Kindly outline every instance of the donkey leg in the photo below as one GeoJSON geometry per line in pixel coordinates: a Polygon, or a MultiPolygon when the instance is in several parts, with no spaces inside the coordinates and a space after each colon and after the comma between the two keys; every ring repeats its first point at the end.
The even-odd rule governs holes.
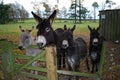
{"type": "Polygon", "coordinates": [[[63,53],[63,68],[66,68],[65,59],[65,53],[63,53]]]}
{"type": "Polygon", "coordinates": [[[93,61],[92,63],[92,69],[91,73],[95,72],[94,71],[94,67],[95,65],[93,61]]]}
{"type": "Polygon", "coordinates": [[[98,70],[98,62],[96,65],[96,73],[98,70]]]}
{"type": "MultiPolygon", "coordinates": [[[[79,68],[80,68],[80,64],[77,64],[75,67],[75,71],[80,71],[79,68]]],[[[76,76],[76,80],[79,80],[80,77],[78,76],[76,76]]]]}
{"type": "MultiPolygon", "coordinates": [[[[71,68],[70,63],[68,63],[68,70],[71,71],[72,71],[72,66],[71,68]]],[[[68,79],[68,80],[72,80],[72,76],[70,75],[68,79]]]]}
{"type": "Polygon", "coordinates": [[[88,60],[87,56],[85,60],[86,62],[87,70],[89,71],[90,70],[88,60]]]}
{"type": "Polygon", "coordinates": [[[57,54],[57,61],[58,69],[61,69],[61,57],[63,57],[59,54],[57,54]]]}

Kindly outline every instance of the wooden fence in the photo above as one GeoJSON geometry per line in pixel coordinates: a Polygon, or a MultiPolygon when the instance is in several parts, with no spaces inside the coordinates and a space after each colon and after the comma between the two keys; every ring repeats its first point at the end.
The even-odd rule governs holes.
{"type": "Polygon", "coordinates": [[[44,80],[57,80],[58,78],[58,72],[59,74],[79,76],[94,78],[101,78],[102,76],[102,72],[104,64],[105,58],[106,45],[105,41],[102,49],[102,55],[100,63],[98,72],[94,74],[81,72],[68,71],[60,70],[55,69],[57,68],[56,65],[57,67],[56,60],[56,52],[55,52],[56,50],[54,46],[50,46],[45,48],[45,50],[42,50],[42,52],[34,57],[23,55],[14,54],[13,51],[13,44],[7,41],[0,41],[0,43],[2,47],[1,46],[0,50],[2,61],[2,68],[4,80],[13,80],[13,77],[18,75],[18,74],[23,76],[30,77],[37,79],[44,80]],[[30,66],[31,63],[35,61],[36,60],[46,61],[46,66],[48,67],[44,68],[43,68],[35,66],[30,66]],[[29,73],[24,71],[24,69],[27,69],[39,71],[47,73],[47,75],[45,76],[33,74],[29,73]],[[15,63],[15,59],[27,59],[28,61],[27,63],[23,64],[21,64],[15,63]],[[45,52],[45,55],[46,59],[43,58],[44,54],[45,52]]]}
{"type": "Polygon", "coordinates": [[[100,16],[99,20],[99,24],[101,27],[101,33],[104,37],[105,36],[106,39],[109,40],[114,41],[119,40],[120,42],[120,9],[117,9],[113,10],[106,10],[100,11],[99,17],[100,16]]]}

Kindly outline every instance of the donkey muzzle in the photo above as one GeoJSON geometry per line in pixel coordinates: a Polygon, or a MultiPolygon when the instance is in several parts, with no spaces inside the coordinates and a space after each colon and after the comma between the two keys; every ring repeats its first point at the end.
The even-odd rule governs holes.
{"type": "Polygon", "coordinates": [[[96,46],[97,46],[99,41],[97,40],[99,39],[95,38],[93,40],[93,45],[96,46]]]}
{"type": "Polygon", "coordinates": [[[37,44],[40,49],[44,47],[44,43],[37,43],[37,44]]]}
{"type": "Polygon", "coordinates": [[[37,45],[40,47],[38,48],[43,48],[46,44],[46,38],[44,36],[40,35],[39,37],[38,35],[37,41],[37,45]]]}
{"type": "Polygon", "coordinates": [[[67,40],[63,40],[62,45],[63,50],[64,49],[68,48],[69,45],[67,40]]]}

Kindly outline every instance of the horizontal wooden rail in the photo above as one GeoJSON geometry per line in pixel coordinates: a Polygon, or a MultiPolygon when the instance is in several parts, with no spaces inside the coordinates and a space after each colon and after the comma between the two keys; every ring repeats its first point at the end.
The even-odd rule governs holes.
{"type": "MultiPolygon", "coordinates": [[[[36,57],[34,57],[28,60],[30,61],[26,64],[20,67],[16,72],[17,73],[18,73],[23,69],[29,65],[41,56],[41,54],[37,54],[36,57]]],[[[42,52],[46,51],[44,50],[40,51],[42,52]]]]}
{"type": "Polygon", "coordinates": [[[61,70],[57,70],[57,73],[61,74],[68,75],[81,76],[94,78],[100,77],[99,76],[97,73],[95,74],[90,73],[80,72],[69,71],[61,70]]]}
{"type": "Polygon", "coordinates": [[[23,76],[34,78],[36,78],[42,80],[47,80],[47,76],[45,76],[37,75],[25,72],[21,72],[19,73],[23,76]]]}
{"type": "MultiPolygon", "coordinates": [[[[15,58],[22,59],[28,59],[28,60],[36,56],[30,56],[22,54],[14,54],[15,58]]],[[[42,52],[39,54],[41,55],[40,58],[36,59],[42,61],[46,61],[45,58],[45,54],[46,53],[42,52]]]]}
{"type": "MultiPolygon", "coordinates": [[[[47,69],[46,68],[42,68],[37,66],[32,66],[28,65],[30,66],[23,67],[27,69],[34,70],[43,72],[47,72],[47,69]]],[[[25,64],[15,64],[15,67],[18,68],[23,66],[25,64]]]]}

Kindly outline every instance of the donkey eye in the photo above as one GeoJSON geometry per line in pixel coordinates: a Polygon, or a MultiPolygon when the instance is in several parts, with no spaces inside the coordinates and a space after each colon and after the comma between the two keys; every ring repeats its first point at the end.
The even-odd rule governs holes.
{"type": "Polygon", "coordinates": [[[45,32],[49,32],[50,30],[50,28],[48,27],[44,29],[47,31],[45,32]]]}

